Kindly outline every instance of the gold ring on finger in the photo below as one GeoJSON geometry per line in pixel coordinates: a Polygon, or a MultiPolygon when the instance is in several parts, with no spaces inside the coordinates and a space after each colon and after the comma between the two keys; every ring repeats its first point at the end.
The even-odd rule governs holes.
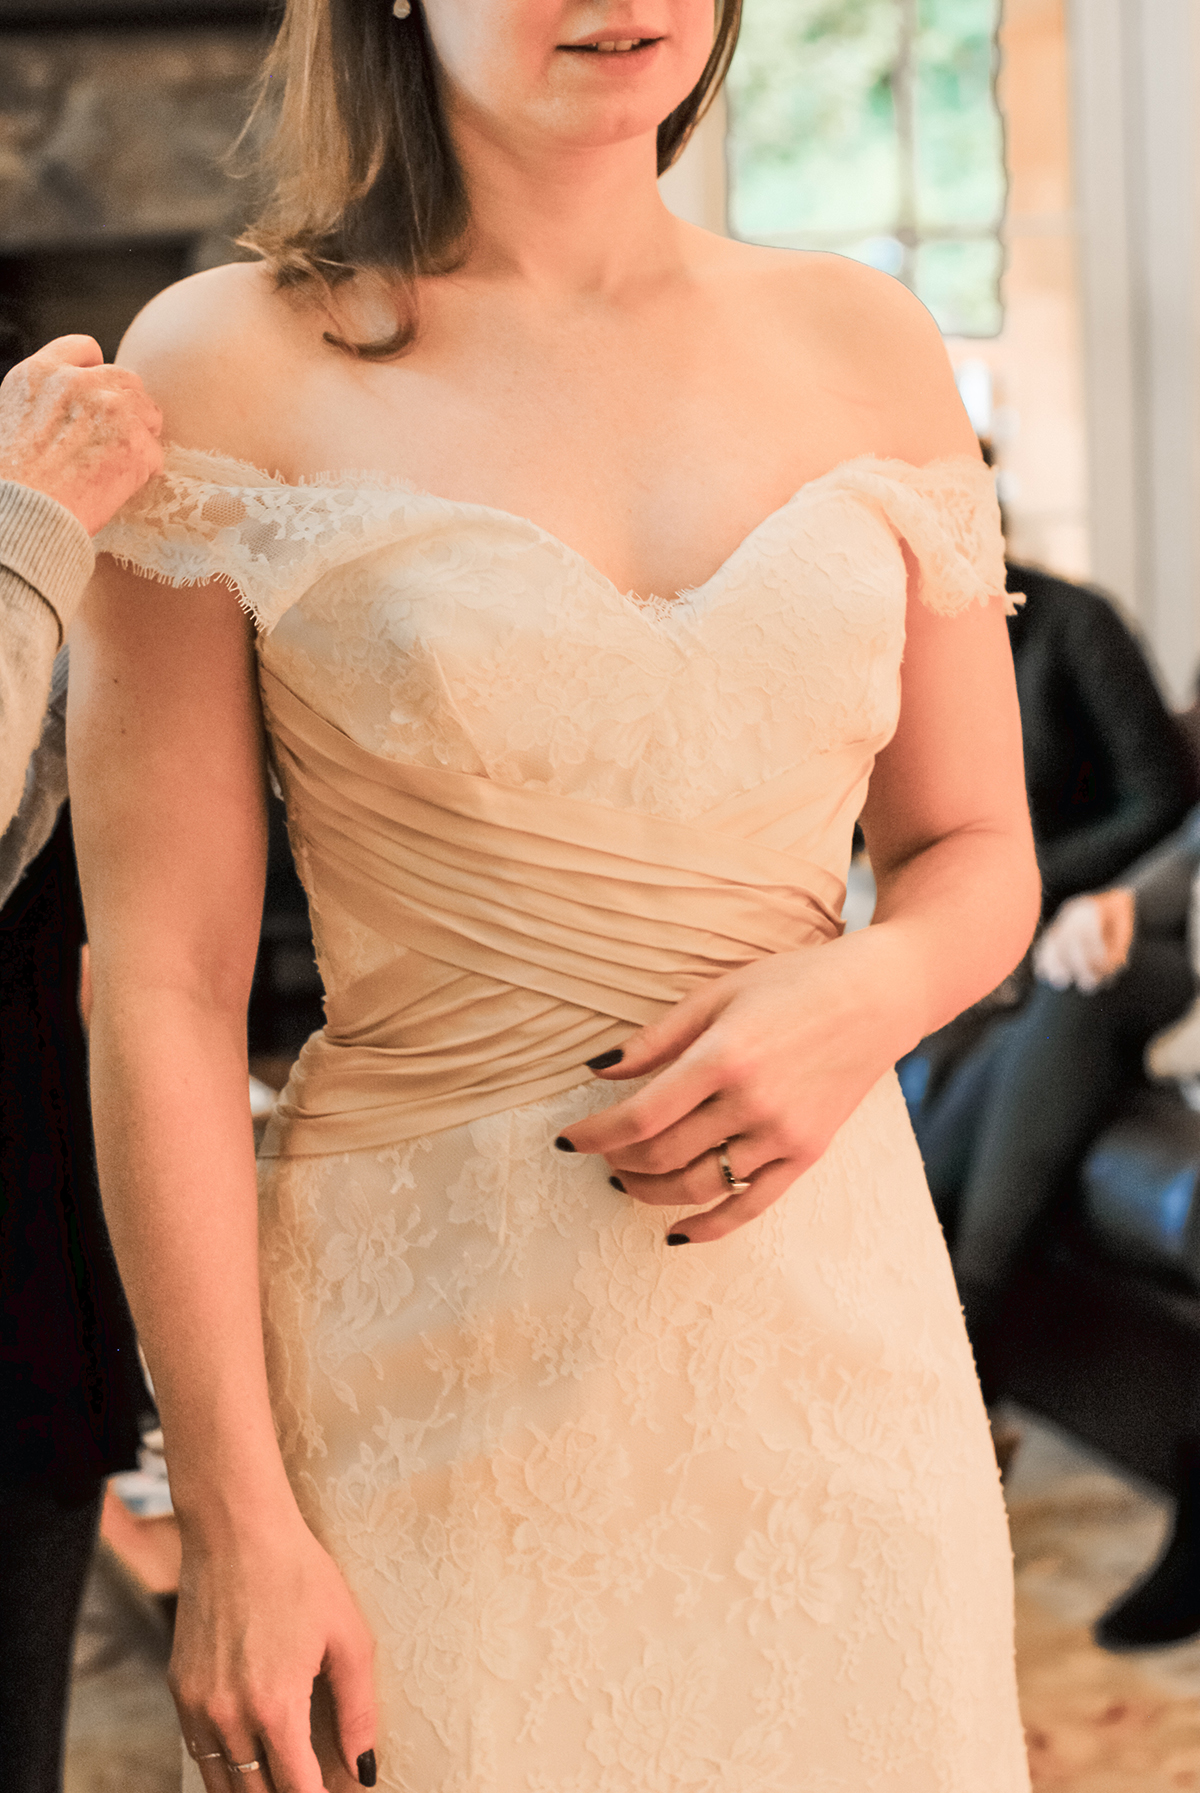
{"type": "Polygon", "coordinates": [[[255,1772],[261,1772],[263,1764],[257,1759],[253,1759],[245,1763],[228,1763],[230,1771],[243,1775],[255,1772]]]}
{"type": "Polygon", "coordinates": [[[728,1153],[728,1140],[719,1143],[716,1150],[718,1164],[728,1192],[732,1194],[744,1193],[751,1188],[751,1181],[738,1178],[732,1167],[728,1153]]]}

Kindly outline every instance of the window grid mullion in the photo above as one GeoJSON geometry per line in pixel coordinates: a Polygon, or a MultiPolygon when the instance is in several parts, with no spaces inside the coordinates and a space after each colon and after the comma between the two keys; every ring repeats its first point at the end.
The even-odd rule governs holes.
{"type": "Polygon", "coordinates": [[[897,53],[890,79],[895,120],[898,173],[898,215],[890,230],[902,247],[903,259],[898,275],[907,286],[915,287],[916,253],[919,244],[916,175],[915,130],[916,45],[918,24],[917,9],[918,0],[894,0],[898,13],[897,53]]]}

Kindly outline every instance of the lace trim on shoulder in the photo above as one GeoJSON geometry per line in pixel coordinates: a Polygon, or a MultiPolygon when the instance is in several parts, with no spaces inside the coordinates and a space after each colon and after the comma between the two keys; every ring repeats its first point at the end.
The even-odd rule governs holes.
{"type": "Polygon", "coordinates": [[[135,570],[176,586],[219,581],[231,587],[260,630],[268,633],[292,604],[326,572],[365,551],[389,515],[394,519],[397,501],[412,495],[412,487],[383,476],[323,476],[294,484],[230,457],[171,447],[161,474],[149,482],[95,538],[95,548],[135,570]]]}
{"type": "MultiPolygon", "coordinates": [[[[318,474],[294,484],[232,457],[171,446],[161,474],[147,484],[95,538],[95,548],[142,573],[177,586],[220,581],[232,588],[261,631],[270,632],[291,605],[324,574],[364,552],[397,527],[408,502],[447,504],[392,475],[359,471],[318,474]]],[[[901,461],[866,457],[844,463],[823,477],[858,492],[873,502],[916,557],[920,573],[919,595],[929,607],[948,616],[1001,595],[1010,614],[1014,601],[1005,592],[1003,544],[992,476],[983,463],[965,454],[918,467],[901,461]]]]}
{"type": "Polygon", "coordinates": [[[993,474],[980,459],[961,454],[918,467],[899,460],[863,459],[834,470],[839,481],[873,500],[916,558],[920,577],[918,595],[929,608],[943,615],[958,614],[975,602],[986,603],[999,596],[1011,615],[1019,598],[1006,592],[1003,539],[993,474]]]}

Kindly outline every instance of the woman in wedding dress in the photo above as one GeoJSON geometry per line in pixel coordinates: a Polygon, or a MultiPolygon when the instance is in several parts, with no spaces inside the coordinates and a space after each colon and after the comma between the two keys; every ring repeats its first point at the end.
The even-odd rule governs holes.
{"type": "Polygon", "coordinates": [[[165,411],[166,469],[114,522],[72,651],[71,790],[92,943],[95,1128],[110,1223],[160,1401],[185,1555],[172,1674],[188,1755],[186,1787],[437,1793],[1013,1793],[1028,1786],[1013,1677],[1010,1555],[990,1440],[945,1253],[891,1066],[902,1053],[1000,980],[1022,952],[1037,914],[995,503],[932,321],[898,283],[847,260],[737,245],[674,220],[655,184],[726,65],[737,17],[705,0],[399,0],[293,0],[271,67],[276,195],[257,236],[263,258],[187,279],[152,302],[121,351],[165,411]],[[281,782],[327,990],[327,1024],[302,1053],[255,1166],[246,1102],[245,1009],[260,917],[266,778],[281,782]],[[854,821],[861,814],[880,888],[875,926],[843,938],[839,919],[854,821]]]}

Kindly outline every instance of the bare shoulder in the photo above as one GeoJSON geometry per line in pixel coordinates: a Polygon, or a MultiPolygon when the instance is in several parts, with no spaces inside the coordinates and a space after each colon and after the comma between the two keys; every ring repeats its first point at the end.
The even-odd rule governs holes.
{"type": "Polygon", "coordinates": [[[937,324],[923,303],[897,279],[843,255],[730,244],[727,267],[752,282],[753,305],[767,332],[820,371],[823,386],[859,414],[879,453],[920,465],[942,456],[979,451],[956,388],[951,365],[937,324]]]}
{"type": "Polygon", "coordinates": [[[938,325],[924,304],[896,278],[839,254],[796,254],[792,268],[779,276],[794,302],[797,327],[813,332],[845,386],[878,414],[885,452],[919,465],[942,456],[961,453],[978,455],[978,444],[957,392],[950,361],[938,325]]]}
{"type": "Polygon", "coordinates": [[[270,447],[267,419],[278,415],[278,395],[289,390],[300,363],[320,340],[321,325],[312,312],[278,289],[266,264],[242,262],[218,267],[185,279],[159,293],[137,316],[122,342],[117,361],[136,372],[164,413],[164,438],[186,446],[217,450],[260,464],[270,447]]]}

